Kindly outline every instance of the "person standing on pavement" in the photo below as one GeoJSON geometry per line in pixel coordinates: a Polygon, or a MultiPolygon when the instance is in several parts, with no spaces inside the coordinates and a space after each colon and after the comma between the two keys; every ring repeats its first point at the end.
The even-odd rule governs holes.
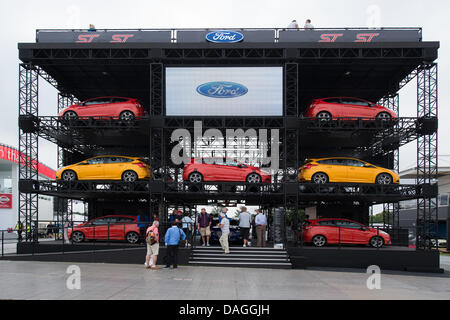
{"type": "Polygon", "coordinates": [[[157,259],[159,252],[159,232],[158,228],[159,226],[159,222],[155,220],[152,225],[147,229],[146,234],[147,250],[145,267],[148,269],[148,268],[155,269],[159,269],[161,268],[156,266],[157,259]],[[150,260],[151,257],[151,262],[150,260]]]}
{"type": "Polygon", "coordinates": [[[221,229],[222,233],[220,238],[219,241],[225,254],[229,254],[230,253],[229,248],[229,244],[228,240],[230,231],[230,223],[229,219],[226,218],[225,213],[223,210],[220,214],[221,216],[221,220],[219,224],[219,226],[221,229]]]}
{"type": "Polygon", "coordinates": [[[185,240],[186,236],[184,232],[176,225],[179,224],[175,221],[171,222],[172,227],[168,229],[165,235],[165,243],[167,247],[167,263],[164,269],[169,269],[171,264],[173,265],[173,269],[177,269],[178,257],[178,248],[180,240],[185,240]]]}
{"type": "Polygon", "coordinates": [[[264,247],[265,245],[265,236],[267,223],[267,219],[265,215],[262,213],[260,209],[255,210],[257,214],[255,218],[255,222],[257,239],[257,246],[260,247],[264,247]]]}
{"type": "Polygon", "coordinates": [[[247,209],[244,205],[241,209],[241,212],[239,216],[239,229],[243,239],[243,247],[247,247],[248,243],[249,234],[250,226],[250,215],[247,211],[247,209]]]}
{"type": "Polygon", "coordinates": [[[201,208],[201,213],[198,217],[197,225],[197,229],[201,232],[200,233],[202,240],[202,246],[209,246],[209,243],[211,232],[212,217],[207,213],[205,208],[201,208]]]}

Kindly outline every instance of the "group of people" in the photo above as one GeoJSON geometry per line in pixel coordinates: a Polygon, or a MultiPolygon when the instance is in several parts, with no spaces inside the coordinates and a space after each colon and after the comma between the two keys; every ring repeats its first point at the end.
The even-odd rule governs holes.
{"type": "MultiPolygon", "coordinates": [[[[296,28],[294,29],[299,29],[299,26],[296,20],[294,19],[288,26],[287,28],[291,29],[296,28]]],[[[311,23],[311,20],[309,19],[305,20],[304,29],[314,29],[314,27],[311,23]]]]}
{"type": "MultiPolygon", "coordinates": [[[[256,231],[257,242],[257,246],[261,247],[265,246],[265,236],[267,225],[267,219],[260,209],[255,210],[256,215],[252,221],[251,216],[246,207],[245,206],[241,208],[241,212],[238,217],[239,221],[239,230],[243,240],[243,247],[247,247],[249,242],[250,227],[253,225],[256,231]]],[[[200,233],[202,241],[202,246],[209,246],[209,242],[211,234],[212,216],[207,213],[205,208],[202,208],[199,217],[198,215],[197,228],[200,233]]],[[[218,225],[221,229],[221,237],[218,239],[225,254],[229,254],[229,245],[230,223],[229,217],[227,215],[227,208],[223,207],[220,212],[219,217],[219,223],[218,225]]]]}
{"type": "MultiPolygon", "coordinates": [[[[189,242],[194,223],[189,214],[184,215],[178,210],[173,212],[169,218],[171,226],[165,233],[164,239],[167,249],[166,264],[164,268],[167,269],[171,266],[176,270],[178,262],[178,249],[180,242],[185,241],[185,245],[190,246],[189,242]]],[[[251,216],[244,205],[239,215],[239,230],[243,240],[243,247],[247,247],[249,243],[249,236],[251,227],[254,227],[256,231],[257,242],[256,246],[261,247],[265,246],[267,219],[260,209],[255,210],[256,214],[252,221],[251,216]]],[[[147,251],[145,259],[145,267],[149,269],[161,269],[156,265],[159,252],[159,220],[156,214],[150,227],[145,229],[145,240],[147,247],[147,251]]],[[[212,215],[207,213],[205,208],[202,208],[197,220],[197,229],[200,233],[202,241],[202,246],[209,246],[210,236],[211,238],[212,215]]],[[[220,244],[225,254],[229,254],[230,219],[227,215],[227,208],[223,207],[220,212],[219,217],[219,226],[221,230],[221,235],[219,239],[220,244]]],[[[142,216],[137,220],[142,222],[142,226],[146,224],[142,216]]]]}

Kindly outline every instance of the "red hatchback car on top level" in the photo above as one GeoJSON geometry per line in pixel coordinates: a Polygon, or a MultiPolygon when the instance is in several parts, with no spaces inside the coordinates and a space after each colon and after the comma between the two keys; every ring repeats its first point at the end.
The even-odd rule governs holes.
{"type": "Polygon", "coordinates": [[[96,218],[89,221],[73,227],[67,230],[68,236],[72,241],[78,243],[87,240],[116,240],[123,241],[125,240],[130,243],[137,243],[140,238],[140,230],[137,224],[137,216],[119,215],[110,215],[96,218]]]}
{"type": "Polygon", "coordinates": [[[144,109],[140,102],[136,99],[121,97],[100,97],[87,100],[71,106],[62,110],[59,114],[59,116],[66,120],[77,119],[80,117],[109,117],[118,118],[122,120],[132,120],[138,117],[143,117],[145,113],[144,109]]]}
{"type": "Polygon", "coordinates": [[[385,245],[391,244],[391,239],[389,234],[383,231],[368,227],[360,223],[351,220],[339,218],[324,218],[324,219],[308,220],[303,227],[303,241],[306,242],[311,243],[317,247],[322,247],[328,244],[368,244],[374,247],[379,248],[385,245]]]}
{"type": "Polygon", "coordinates": [[[397,114],[386,108],[363,99],[346,97],[332,97],[328,98],[314,99],[304,113],[304,117],[313,117],[324,120],[329,120],[342,117],[343,118],[351,118],[355,117],[360,118],[374,118],[384,120],[392,120],[397,118],[397,114]]]}
{"type": "Polygon", "coordinates": [[[239,182],[260,183],[262,182],[267,183],[271,183],[271,175],[261,170],[260,168],[244,164],[232,159],[222,158],[204,158],[202,162],[202,158],[192,158],[190,163],[186,164],[183,171],[183,180],[196,183],[211,181],[228,181],[239,182]]]}

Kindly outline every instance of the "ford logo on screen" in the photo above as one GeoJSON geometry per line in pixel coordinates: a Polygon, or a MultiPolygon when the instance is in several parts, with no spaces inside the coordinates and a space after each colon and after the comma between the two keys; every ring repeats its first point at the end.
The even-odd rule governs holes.
{"type": "Polygon", "coordinates": [[[245,95],[249,90],[243,85],[236,83],[232,82],[218,81],[215,82],[210,82],[199,85],[196,90],[200,94],[208,97],[217,98],[233,98],[245,95]]]}
{"type": "Polygon", "coordinates": [[[244,35],[238,32],[232,31],[213,31],[215,32],[211,32],[206,35],[206,40],[210,42],[217,43],[233,43],[242,41],[244,39],[244,35]]]}

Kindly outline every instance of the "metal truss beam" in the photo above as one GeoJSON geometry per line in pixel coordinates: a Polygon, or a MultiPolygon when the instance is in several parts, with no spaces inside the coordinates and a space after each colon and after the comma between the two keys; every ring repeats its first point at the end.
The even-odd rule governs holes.
{"type": "MultiPolygon", "coordinates": [[[[424,64],[418,69],[417,82],[417,118],[422,119],[433,118],[437,119],[438,113],[438,73],[437,64],[432,63],[430,64],[424,64]]],[[[437,188],[438,161],[437,130],[437,125],[435,130],[430,130],[420,135],[417,141],[417,184],[436,184],[437,188]]],[[[416,243],[418,249],[431,249],[433,246],[431,240],[437,238],[438,222],[438,191],[436,194],[420,198],[417,201],[416,243]]],[[[437,240],[435,247],[437,249],[437,240]]]]}
{"type": "MultiPolygon", "coordinates": [[[[34,221],[38,220],[38,194],[20,192],[20,183],[25,180],[29,181],[38,180],[38,136],[34,128],[21,123],[19,135],[19,191],[18,220],[22,222],[26,232],[25,240],[29,241],[33,240],[32,234],[28,231],[32,229],[34,221]]],[[[38,116],[38,72],[35,66],[31,64],[19,64],[19,119],[36,119],[38,116]]]]}

